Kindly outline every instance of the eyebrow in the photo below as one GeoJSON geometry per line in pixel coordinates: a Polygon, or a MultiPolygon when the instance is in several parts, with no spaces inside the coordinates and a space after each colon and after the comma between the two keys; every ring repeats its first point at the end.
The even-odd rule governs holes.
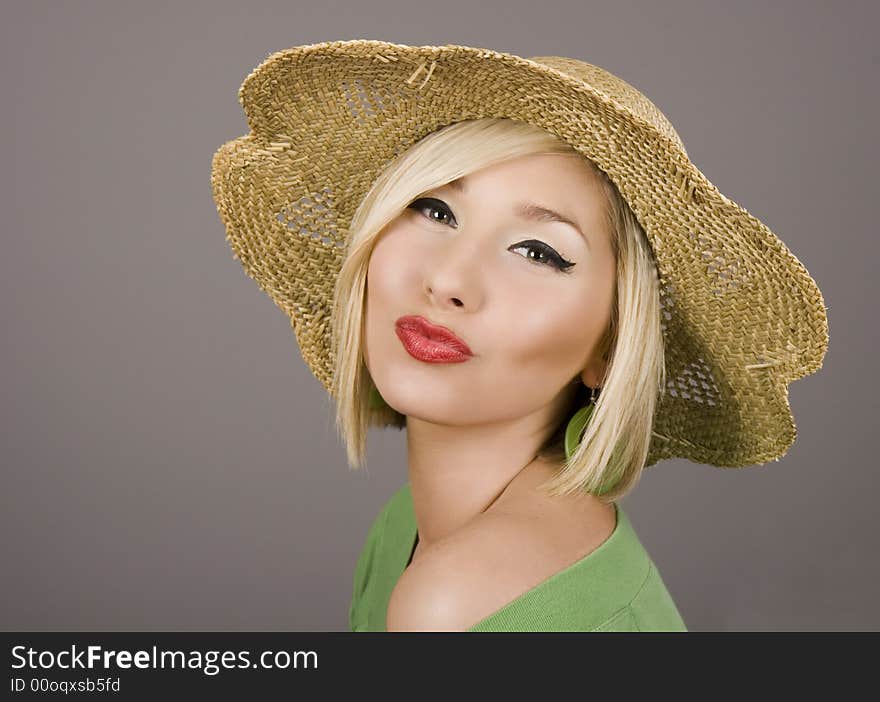
{"type": "MultiPolygon", "coordinates": [[[[538,222],[557,222],[569,225],[577,231],[586,243],[589,248],[590,245],[589,239],[572,219],[554,210],[535,203],[525,202],[515,204],[514,211],[515,215],[524,220],[538,222]]],[[[461,178],[448,182],[448,186],[462,193],[466,193],[466,186],[461,178]]]]}

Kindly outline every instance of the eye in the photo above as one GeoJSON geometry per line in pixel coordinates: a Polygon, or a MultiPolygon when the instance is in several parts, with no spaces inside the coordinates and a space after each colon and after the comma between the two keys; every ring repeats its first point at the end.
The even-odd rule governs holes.
{"type": "Polygon", "coordinates": [[[570,269],[576,264],[563,258],[551,247],[538,240],[528,240],[512,246],[509,250],[514,251],[518,249],[525,249],[531,254],[536,254],[526,256],[527,259],[539,265],[548,265],[558,270],[563,273],[571,273],[570,269]]]}
{"type": "MultiPolygon", "coordinates": [[[[526,249],[530,253],[524,257],[537,265],[544,265],[549,266],[563,273],[571,273],[570,269],[576,264],[561,257],[552,247],[538,240],[526,240],[507,249],[513,251],[520,249],[526,249]]],[[[407,208],[418,212],[428,219],[439,224],[451,226],[455,219],[449,207],[441,200],[434,198],[427,197],[416,199],[407,208]],[[440,213],[440,218],[424,213],[440,213]],[[445,215],[446,219],[441,218],[445,215]]]]}
{"type": "Polygon", "coordinates": [[[451,211],[443,201],[433,198],[419,198],[409,205],[407,209],[412,209],[422,213],[426,212],[436,212],[445,213],[448,218],[446,221],[427,215],[422,215],[433,221],[442,224],[450,224],[450,219],[453,223],[455,220],[451,211]]]}

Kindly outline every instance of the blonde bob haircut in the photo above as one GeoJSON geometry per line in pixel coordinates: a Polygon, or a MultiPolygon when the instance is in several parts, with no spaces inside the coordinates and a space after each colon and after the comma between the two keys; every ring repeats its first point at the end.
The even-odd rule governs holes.
{"type": "Polygon", "coordinates": [[[606,219],[616,262],[617,277],[610,324],[598,346],[607,369],[599,398],[576,450],[568,460],[563,446],[569,418],[589,401],[589,391],[580,381],[572,402],[537,455],[560,463],[560,472],[541,486],[551,497],[587,491],[609,504],[631,491],[640,477],[649,452],[655,408],[666,381],[658,273],[645,232],[611,180],[595,164],[550,132],[522,121],[505,118],[486,118],[457,122],[430,133],[392,161],[373,184],[352,218],[349,246],[336,283],[331,321],[335,359],[332,397],[336,398],[336,427],[346,446],[350,468],[360,468],[365,458],[367,433],[370,426],[405,428],[406,417],[389,406],[371,407],[370,397],[375,388],[364,360],[363,349],[367,269],[374,245],[384,229],[420,194],[495,163],[530,154],[575,154],[581,156],[600,179],[606,203],[606,219]]]}

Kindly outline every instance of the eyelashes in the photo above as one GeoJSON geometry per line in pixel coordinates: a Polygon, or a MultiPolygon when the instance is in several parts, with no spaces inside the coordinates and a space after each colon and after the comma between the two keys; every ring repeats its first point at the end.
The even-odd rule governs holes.
{"type": "MultiPolygon", "coordinates": [[[[576,265],[574,262],[568,261],[561,256],[550,246],[538,240],[531,239],[523,241],[511,246],[508,250],[513,251],[524,249],[530,253],[524,257],[537,265],[549,266],[562,273],[570,273],[572,267],[576,265]]],[[[418,212],[431,221],[449,227],[454,219],[451,211],[443,201],[435,198],[418,198],[407,207],[418,212]],[[444,213],[448,216],[445,221],[423,214],[426,211],[431,211],[444,213]]]]}
{"type": "MultiPolygon", "coordinates": [[[[427,209],[444,212],[451,218],[454,219],[450,210],[443,201],[433,198],[419,198],[409,205],[409,208],[422,212],[427,209]]],[[[433,221],[438,221],[433,218],[427,217],[433,221]]],[[[442,224],[447,224],[450,222],[439,222],[442,224]]]]}

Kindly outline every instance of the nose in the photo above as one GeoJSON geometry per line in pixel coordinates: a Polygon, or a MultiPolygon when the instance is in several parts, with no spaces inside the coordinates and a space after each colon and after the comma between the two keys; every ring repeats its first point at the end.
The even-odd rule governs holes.
{"type": "Polygon", "coordinates": [[[485,252],[481,249],[488,244],[480,241],[479,237],[460,232],[450,238],[438,254],[425,264],[425,291],[435,305],[441,307],[447,306],[476,308],[480,304],[483,275],[481,271],[485,270],[485,252]]]}

